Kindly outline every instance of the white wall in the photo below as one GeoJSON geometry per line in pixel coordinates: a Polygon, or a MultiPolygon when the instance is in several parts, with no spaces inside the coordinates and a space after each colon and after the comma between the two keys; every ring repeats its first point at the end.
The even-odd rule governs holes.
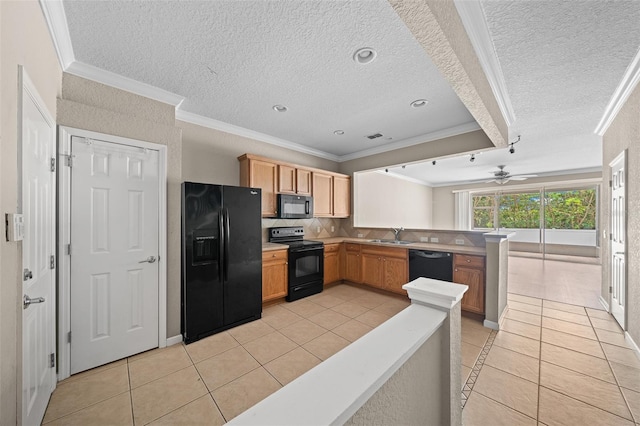
{"type": "Polygon", "coordinates": [[[353,215],[355,227],[381,228],[400,227],[407,229],[432,229],[432,187],[412,182],[380,172],[363,172],[354,174],[354,208],[353,215]]]}

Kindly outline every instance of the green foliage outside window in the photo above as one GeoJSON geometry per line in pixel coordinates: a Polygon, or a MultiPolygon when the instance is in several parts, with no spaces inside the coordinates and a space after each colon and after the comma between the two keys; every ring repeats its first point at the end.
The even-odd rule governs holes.
{"type": "MultiPolygon", "coordinates": [[[[499,205],[498,214],[499,227],[517,229],[537,229],[540,225],[540,211],[541,201],[539,192],[531,193],[476,195],[472,196],[473,204],[473,228],[495,228],[494,224],[496,212],[496,206],[499,205]]],[[[566,191],[553,191],[545,192],[545,200],[546,208],[544,213],[546,229],[596,229],[596,189],[581,189],[566,191]]]]}

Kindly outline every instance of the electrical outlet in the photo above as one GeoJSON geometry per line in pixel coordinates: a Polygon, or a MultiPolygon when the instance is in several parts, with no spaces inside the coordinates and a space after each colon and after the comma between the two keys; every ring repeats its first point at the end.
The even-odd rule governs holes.
{"type": "Polygon", "coordinates": [[[333,226],[331,226],[331,231],[332,233],[335,232],[335,227],[333,226]]]}
{"type": "Polygon", "coordinates": [[[458,245],[464,245],[464,239],[457,239],[456,238],[455,243],[458,245]]]}
{"type": "Polygon", "coordinates": [[[423,242],[429,242],[429,238],[427,237],[420,237],[420,241],[423,242]]]}
{"type": "Polygon", "coordinates": [[[431,237],[430,242],[433,243],[437,243],[439,242],[439,238],[435,237],[431,237]]]}
{"type": "Polygon", "coordinates": [[[359,234],[361,233],[357,234],[358,236],[358,238],[363,238],[363,234],[359,234]]]}
{"type": "Polygon", "coordinates": [[[319,226],[316,227],[316,232],[319,234],[321,231],[321,227],[319,226]]]}

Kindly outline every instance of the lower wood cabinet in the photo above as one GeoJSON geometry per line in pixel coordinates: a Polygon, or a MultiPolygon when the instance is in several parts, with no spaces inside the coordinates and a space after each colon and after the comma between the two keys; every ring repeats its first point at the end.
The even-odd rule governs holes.
{"type": "Polygon", "coordinates": [[[361,244],[345,243],[344,246],[344,267],[342,273],[343,278],[348,281],[355,283],[361,283],[362,281],[361,244]]]}
{"type": "Polygon", "coordinates": [[[408,282],[408,249],[375,246],[363,245],[361,250],[362,252],[362,283],[385,290],[401,294],[407,294],[401,287],[408,282]]]}
{"type": "Polygon", "coordinates": [[[461,305],[462,310],[481,314],[485,314],[485,276],[486,272],[485,265],[485,258],[481,256],[454,254],[453,264],[453,282],[467,285],[469,288],[462,298],[461,305]]]}
{"type": "Polygon", "coordinates": [[[324,244],[324,285],[339,281],[341,279],[340,266],[340,250],[341,244],[338,243],[334,244],[324,244]]]}
{"type": "Polygon", "coordinates": [[[263,302],[287,296],[288,289],[287,287],[288,279],[288,250],[282,250],[266,251],[262,253],[262,300],[263,302]]]}

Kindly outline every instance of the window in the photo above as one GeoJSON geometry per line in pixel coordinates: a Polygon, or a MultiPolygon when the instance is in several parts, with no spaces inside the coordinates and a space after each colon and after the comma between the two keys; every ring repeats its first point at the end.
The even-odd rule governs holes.
{"type": "Polygon", "coordinates": [[[495,202],[496,196],[493,194],[488,194],[486,195],[473,195],[472,200],[473,218],[472,229],[493,229],[495,220],[495,202]]]}

